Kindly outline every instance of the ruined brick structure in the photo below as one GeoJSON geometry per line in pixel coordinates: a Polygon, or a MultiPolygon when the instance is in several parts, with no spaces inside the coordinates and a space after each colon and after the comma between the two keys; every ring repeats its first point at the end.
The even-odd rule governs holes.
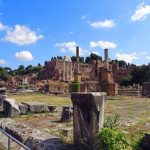
{"type": "Polygon", "coordinates": [[[133,67],[129,65],[128,64],[127,68],[120,68],[118,64],[119,63],[116,63],[112,64],[112,69],[114,81],[117,83],[120,83],[122,77],[128,76],[133,70],[133,67]]]}
{"type": "Polygon", "coordinates": [[[67,81],[71,81],[73,80],[72,65],[71,59],[68,57],[64,57],[64,59],[57,59],[47,62],[49,63],[45,66],[44,70],[42,70],[39,76],[39,79],[41,80],[45,79],[43,80],[48,79],[52,80],[67,81]]]}
{"type": "Polygon", "coordinates": [[[19,76],[14,76],[12,77],[8,80],[6,85],[7,89],[11,90],[15,88],[20,87],[24,85],[25,86],[26,85],[30,85],[31,87],[35,87],[35,86],[37,82],[37,78],[35,74],[30,73],[30,74],[19,76]]]}
{"type": "Polygon", "coordinates": [[[38,74],[30,74],[22,76],[15,76],[10,79],[7,84],[7,87],[12,88],[10,87],[15,88],[18,86],[25,85],[31,85],[29,86],[34,87],[38,90],[50,92],[66,93],[70,92],[70,86],[73,81],[79,81],[81,84],[81,91],[96,92],[107,92],[108,95],[113,95],[117,94],[117,89],[118,87],[116,83],[119,83],[121,78],[130,74],[133,68],[129,65],[127,69],[120,69],[117,63],[113,64],[109,64],[108,49],[104,49],[104,60],[93,60],[89,63],[80,63],[79,60],[79,47],[76,47],[76,54],[77,60],[76,62],[72,62],[70,58],[70,57],[59,58],[51,60],[52,61],[47,62],[46,66],[38,74]]]}

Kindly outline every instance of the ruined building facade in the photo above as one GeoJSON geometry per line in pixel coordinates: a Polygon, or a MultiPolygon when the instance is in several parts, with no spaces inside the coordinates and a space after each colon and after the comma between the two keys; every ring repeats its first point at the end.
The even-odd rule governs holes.
{"type": "Polygon", "coordinates": [[[16,76],[11,78],[8,83],[8,87],[12,87],[14,88],[21,85],[30,85],[38,90],[40,90],[50,92],[67,93],[71,91],[71,85],[73,81],[79,81],[81,84],[81,91],[94,92],[107,92],[108,95],[113,95],[117,94],[117,83],[119,83],[121,78],[124,76],[128,75],[131,71],[130,67],[127,69],[120,69],[117,63],[113,64],[110,64],[109,61],[108,53],[108,49],[104,49],[104,60],[93,60],[89,63],[80,63],[79,60],[79,49],[77,46],[76,51],[76,62],[72,62],[70,58],[71,57],[66,57],[59,59],[54,59],[48,62],[47,63],[43,69],[43,70],[38,73],[38,75],[30,75],[30,74],[23,76],[16,76]]]}

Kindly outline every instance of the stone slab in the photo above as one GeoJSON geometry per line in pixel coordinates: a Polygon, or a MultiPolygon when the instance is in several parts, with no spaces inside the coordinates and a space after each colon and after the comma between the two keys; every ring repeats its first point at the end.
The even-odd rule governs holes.
{"type": "Polygon", "coordinates": [[[4,99],[3,102],[3,110],[6,116],[11,117],[15,116],[20,114],[20,111],[18,105],[15,101],[14,99],[4,99]]]}
{"type": "Polygon", "coordinates": [[[49,111],[48,110],[48,109],[46,105],[46,104],[35,102],[24,102],[21,104],[28,106],[28,111],[35,113],[40,113],[49,111]]]}
{"type": "Polygon", "coordinates": [[[23,124],[15,123],[13,121],[2,119],[4,120],[0,120],[1,127],[11,135],[27,146],[33,150],[72,150],[72,146],[70,149],[70,145],[63,143],[61,139],[55,136],[53,136],[47,133],[31,128],[28,126],[23,124]]]}
{"type": "Polygon", "coordinates": [[[20,114],[24,115],[27,114],[28,110],[28,106],[20,103],[17,105],[19,106],[20,114]]]}

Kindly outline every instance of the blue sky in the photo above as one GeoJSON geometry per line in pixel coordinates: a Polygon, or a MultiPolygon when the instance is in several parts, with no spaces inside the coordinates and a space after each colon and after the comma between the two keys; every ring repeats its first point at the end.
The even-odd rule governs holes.
{"type": "Polygon", "coordinates": [[[16,69],[21,64],[26,66],[31,64],[36,65],[39,63],[43,64],[45,60],[50,60],[51,57],[59,55],[64,56],[70,56],[74,55],[76,45],[80,46],[81,54],[82,56],[86,56],[93,52],[103,56],[103,48],[109,48],[109,55],[110,59],[115,59],[124,60],[130,63],[134,63],[139,65],[150,63],[150,1],[148,0],[143,1],[139,0],[114,0],[116,1],[108,0],[52,0],[0,0],[0,66],[9,66],[16,69]]]}

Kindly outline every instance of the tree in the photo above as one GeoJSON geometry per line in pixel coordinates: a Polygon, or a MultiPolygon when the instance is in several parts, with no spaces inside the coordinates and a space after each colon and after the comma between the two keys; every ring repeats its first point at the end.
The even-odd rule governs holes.
{"type": "Polygon", "coordinates": [[[128,65],[127,64],[125,61],[118,61],[120,69],[121,68],[127,68],[128,65]]]}
{"type": "Polygon", "coordinates": [[[92,61],[93,60],[101,60],[102,62],[102,57],[97,55],[98,54],[91,53],[90,56],[86,57],[85,62],[88,63],[92,61]]]}
{"type": "MultiPolygon", "coordinates": [[[[76,56],[72,56],[71,59],[72,62],[76,62],[76,56]]],[[[82,63],[84,63],[84,57],[79,57],[79,61],[82,63]]]]}
{"type": "Polygon", "coordinates": [[[126,86],[131,85],[132,81],[132,77],[133,76],[129,75],[125,77],[123,77],[121,78],[121,82],[119,83],[123,86],[126,86]]]}
{"type": "Polygon", "coordinates": [[[20,75],[21,75],[25,74],[25,70],[26,72],[24,65],[20,65],[17,70],[17,74],[20,75]]]}
{"type": "MultiPolygon", "coordinates": [[[[48,61],[45,61],[44,64],[44,66],[47,66],[48,65],[48,61]]],[[[53,57],[52,56],[52,58],[53,58],[53,57]]],[[[52,60],[52,59],[51,58],[51,60],[52,60]]]]}
{"type": "Polygon", "coordinates": [[[1,67],[0,70],[0,79],[6,81],[9,79],[9,75],[7,70],[1,67]]]}

